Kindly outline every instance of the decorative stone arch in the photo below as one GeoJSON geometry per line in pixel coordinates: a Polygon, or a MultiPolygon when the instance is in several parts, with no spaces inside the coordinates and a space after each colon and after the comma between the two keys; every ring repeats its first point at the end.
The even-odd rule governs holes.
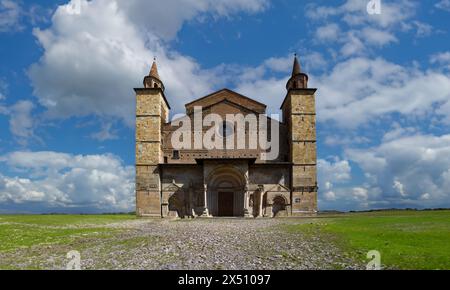
{"type": "Polygon", "coordinates": [[[272,200],[272,216],[275,217],[281,212],[284,212],[286,216],[287,215],[287,211],[288,201],[284,195],[278,194],[279,195],[275,195],[272,200]]]}
{"type": "Polygon", "coordinates": [[[211,171],[208,175],[205,180],[209,187],[210,186],[214,185],[220,178],[226,177],[230,177],[236,181],[238,185],[243,187],[247,185],[248,183],[248,178],[244,172],[243,172],[238,168],[234,166],[230,165],[221,165],[211,171]]]}
{"type": "Polygon", "coordinates": [[[169,217],[173,217],[175,218],[182,217],[180,218],[184,217],[183,203],[177,194],[174,194],[170,196],[168,200],[168,208],[169,214],[168,212],[169,217]]]}
{"type": "MultiPolygon", "coordinates": [[[[228,199],[226,199],[232,203],[233,211],[232,216],[244,216],[245,190],[248,183],[248,178],[245,173],[235,166],[229,165],[221,165],[211,171],[205,179],[205,183],[207,184],[207,190],[208,198],[207,198],[209,213],[214,216],[220,216],[223,211],[221,200],[223,200],[224,195],[228,195],[228,199]]],[[[228,214],[223,216],[229,216],[228,214]]]]}

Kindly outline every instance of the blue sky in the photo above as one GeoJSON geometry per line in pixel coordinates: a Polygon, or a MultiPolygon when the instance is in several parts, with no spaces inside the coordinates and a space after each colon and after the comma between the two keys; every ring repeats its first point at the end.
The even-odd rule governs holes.
{"type": "Polygon", "coordinates": [[[268,0],[193,0],[149,1],[140,0],[22,1],[0,0],[0,212],[96,212],[133,210],[134,200],[134,102],[133,87],[140,87],[155,55],[158,59],[160,74],[166,86],[166,94],[176,114],[182,112],[183,104],[225,86],[269,105],[269,112],[277,113],[285,94],[285,85],[291,69],[293,53],[299,53],[304,70],[310,75],[310,85],[317,88],[320,209],[361,210],[373,208],[404,207],[450,207],[450,49],[449,32],[450,0],[416,1],[382,1],[381,15],[368,15],[366,7],[369,0],[326,1],[268,0]]]}

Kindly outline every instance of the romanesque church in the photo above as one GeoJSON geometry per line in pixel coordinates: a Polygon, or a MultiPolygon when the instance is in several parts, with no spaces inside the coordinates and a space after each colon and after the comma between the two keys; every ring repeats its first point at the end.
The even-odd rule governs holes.
{"type": "MultiPolygon", "coordinates": [[[[152,65],[149,75],[144,78],[143,88],[136,88],[136,212],[138,216],[159,217],[269,217],[314,215],[317,211],[317,189],[316,125],[315,95],[316,89],[308,88],[308,75],[301,71],[299,60],[295,56],[292,74],[286,85],[287,92],[272,98],[279,98],[282,117],[277,122],[279,138],[279,154],[273,159],[262,158],[267,149],[262,147],[240,149],[224,147],[215,149],[201,147],[180,149],[173,144],[173,135],[179,128],[169,121],[170,107],[170,96],[166,97],[164,84],[159,75],[156,62],[152,65]]],[[[228,114],[254,115],[267,120],[266,105],[228,89],[223,89],[185,104],[186,118],[194,119],[194,108],[201,108],[204,118],[210,114],[217,114],[225,120],[228,114]]],[[[225,122],[221,124],[214,124],[224,139],[238,139],[235,129],[225,122]]],[[[204,136],[210,127],[195,128],[193,119],[187,136],[204,136]]],[[[246,126],[243,140],[251,141],[253,130],[260,130],[259,126],[255,128],[246,126]]],[[[274,121],[270,119],[268,131],[274,121]]]]}

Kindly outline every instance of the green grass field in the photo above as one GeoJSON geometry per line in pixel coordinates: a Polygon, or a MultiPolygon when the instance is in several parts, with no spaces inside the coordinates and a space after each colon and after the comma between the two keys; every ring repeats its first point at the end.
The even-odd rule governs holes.
{"type": "Polygon", "coordinates": [[[106,224],[114,223],[136,218],[131,215],[0,215],[0,251],[9,251],[24,247],[29,247],[35,245],[55,244],[68,243],[79,236],[87,237],[91,236],[106,235],[113,230],[106,227],[100,227],[106,224]]]}
{"type": "Polygon", "coordinates": [[[389,211],[345,214],[321,217],[313,220],[309,223],[304,225],[291,225],[287,227],[289,231],[323,235],[331,241],[338,244],[342,249],[351,255],[356,254],[362,261],[367,261],[366,254],[370,249],[380,251],[382,264],[389,268],[408,269],[450,269],[450,210],[444,211],[389,211]]]}
{"type": "MultiPolygon", "coordinates": [[[[363,263],[367,262],[366,253],[370,250],[378,250],[381,254],[381,263],[388,268],[401,269],[450,269],[450,210],[441,211],[392,211],[322,215],[316,218],[306,219],[291,219],[279,220],[289,232],[323,239],[338,246],[348,256],[355,257],[363,263]]],[[[122,229],[108,225],[112,223],[119,223],[137,219],[131,215],[0,215],[0,255],[37,246],[39,250],[50,245],[68,245],[77,240],[77,246],[89,240],[102,240],[106,239],[113,244],[117,233],[121,233],[122,229]]],[[[4,268],[9,266],[0,263],[0,268],[4,268]]]]}

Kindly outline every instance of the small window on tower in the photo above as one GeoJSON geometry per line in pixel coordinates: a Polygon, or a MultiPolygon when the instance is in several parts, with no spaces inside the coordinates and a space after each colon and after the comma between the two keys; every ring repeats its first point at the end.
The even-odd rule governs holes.
{"type": "Polygon", "coordinates": [[[180,155],[178,150],[173,150],[173,154],[172,159],[180,159],[180,155]]]}

